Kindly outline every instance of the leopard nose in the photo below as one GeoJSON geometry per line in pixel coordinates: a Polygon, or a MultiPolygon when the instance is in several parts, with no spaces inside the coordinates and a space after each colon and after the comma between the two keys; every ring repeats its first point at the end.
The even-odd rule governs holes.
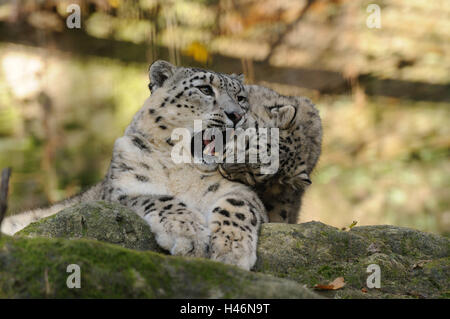
{"type": "Polygon", "coordinates": [[[226,116],[233,122],[234,126],[241,120],[243,115],[236,112],[225,112],[226,116]]]}

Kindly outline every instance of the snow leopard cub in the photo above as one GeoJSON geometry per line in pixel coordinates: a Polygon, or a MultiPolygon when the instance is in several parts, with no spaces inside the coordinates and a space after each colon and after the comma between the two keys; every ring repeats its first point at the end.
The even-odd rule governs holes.
{"type": "Polygon", "coordinates": [[[262,144],[267,143],[268,150],[275,150],[271,156],[278,155],[279,161],[279,169],[272,174],[262,173],[262,168],[271,164],[264,164],[259,160],[255,163],[248,163],[249,153],[259,151],[254,149],[258,144],[248,143],[246,151],[247,163],[224,163],[219,168],[223,176],[228,179],[242,182],[248,185],[252,185],[265,205],[269,215],[270,222],[278,222],[297,223],[301,206],[302,195],[311,183],[310,176],[317,163],[321,153],[322,131],[321,119],[318,111],[310,100],[304,97],[292,97],[282,95],[268,88],[257,85],[245,85],[249,95],[250,110],[242,128],[279,128],[279,140],[271,140],[269,135],[259,134],[258,136],[263,139],[262,144]]]}

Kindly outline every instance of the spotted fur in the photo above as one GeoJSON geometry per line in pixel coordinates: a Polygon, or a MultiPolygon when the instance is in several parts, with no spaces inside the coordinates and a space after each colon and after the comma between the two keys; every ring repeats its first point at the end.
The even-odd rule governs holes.
{"type": "Polygon", "coordinates": [[[171,133],[176,128],[183,127],[194,133],[194,120],[202,120],[203,128],[218,128],[223,129],[237,125],[248,109],[247,93],[241,81],[235,77],[199,69],[176,67],[162,61],[154,63],[150,69],[151,86],[152,94],[127,128],[124,136],[118,139],[115,144],[111,164],[103,186],[102,199],[109,201],[116,201],[133,209],[149,223],[159,245],[176,255],[205,257],[250,269],[256,261],[256,246],[258,229],[261,223],[267,220],[265,208],[255,192],[243,184],[224,179],[218,171],[216,164],[175,164],[171,157],[172,148],[171,133]]]}
{"type": "MultiPolygon", "coordinates": [[[[257,166],[249,166],[246,170],[254,179],[253,188],[240,183],[238,176],[227,176],[231,181],[224,178],[217,170],[217,165],[195,164],[175,164],[170,157],[175,142],[171,137],[172,129],[183,126],[193,132],[193,120],[202,119],[204,128],[246,126],[260,122],[265,118],[258,112],[274,105],[272,95],[265,96],[265,88],[261,91],[251,87],[245,88],[239,78],[200,69],[175,67],[164,61],[157,61],[149,68],[152,94],[137,113],[121,138],[116,141],[110,166],[105,179],[90,190],[69,201],[55,205],[50,209],[31,212],[23,219],[19,216],[10,217],[2,227],[3,232],[12,233],[43,216],[48,216],[76,202],[101,199],[118,202],[133,209],[150,224],[159,244],[173,254],[180,255],[205,257],[250,269],[256,260],[256,246],[259,226],[268,220],[266,210],[258,195],[262,197],[268,209],[271,195],[281,202],[278,207],[286,207],[286,202],[277,197],[271,184],[279,186],[280,174],[277,178],[261,177],[257,172],[257,166]],[[247,98],[248,88],[251,93],[251,104],[264,106],[260,108],[252,107],[251,117],[244,116],[250,107],[247,98]],[[267,98],[268,102],[260,102],[267,98]]],[[[280,119],[286,119],[278,115],[277,120],[269,125],[280,127],[280,119]]],[[[283,173],[287,176],[296,177],[289,168],[283,173]]],[[[313,156],[306,163],[312,163],[313,156]]],[[[291,167],[299,168],[297,164],[291,167]]]]}
{"type": "MultiPolygon", "coordinates": [[[[309,99],[302,97],[295,97],[283,96],[272,90],[261,86],[251,85],[246,86],[249,95],[250,109],[245,122],[241,125],[246,128],[279,128],[279,137],[278,152],[271,154],[279,155],[279,168],[275,174],[261,174],[261,168],[265,165],[259,161],[253,164],[249,163],[239,164],[233,163],[229,164],[225,163],[220,166],[221,173],[228,179],[242,182],[253,186],[264,203],[269,215],[270,222],[280,222],[297,223],[301,205],[302,196],[307,188],[311,183],[310,176],[319,158],[321,152],[322,132],[321,120],[318,111],[309,99]]],[[[246,152],[247,157],[251,150],[249,142],[246,152]]],[[[259,135],[265,144],[267,136],[259,135]]],[[[268,144],[269,152],[275,145],[268,144]]]]}

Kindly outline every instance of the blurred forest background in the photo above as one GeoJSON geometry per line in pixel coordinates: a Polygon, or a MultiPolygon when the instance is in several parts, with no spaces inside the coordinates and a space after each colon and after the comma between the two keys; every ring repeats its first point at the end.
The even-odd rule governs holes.
{"type": "Polygon", "coordinates": [[[178,65],[198,66],[228,73],[244,73],[248,83],[262,84],[287,95],[303,95],[312,99],[320,111],[324,126],[324,140],[322,157],[313,177],[313,184],[306,194],[300,221],[318,220],[337,227],[347,227],[355,220],[359,225],[386,224],[405,226],[446,235],[450,235],[450,137],[449,133],[450,95],[450,0],[377,0],[367,1],[345,0],[144,0],[134,1],[118,0],[60,1],[0,1],[0,167],[13,167],[9,214],[64,199],[101,180],[108,166],[114,140],[119,137],[148,94],[147,67],[153,60],[161,58],[178,65]],[[81,29],[66,28],[67,5],[78,3],[81,9],[81,29]],[[366,23],[371,13],[366,10],[372,2],[381,8],[381,28],[369,28],[366,23]]]}

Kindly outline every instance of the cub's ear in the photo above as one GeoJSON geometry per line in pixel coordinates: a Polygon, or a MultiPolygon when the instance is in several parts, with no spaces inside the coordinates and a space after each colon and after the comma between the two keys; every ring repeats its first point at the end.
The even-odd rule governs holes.
{"type": "Polygon", "coordinates": [[[273,108],[271,111],[272,114],[276,116],[276,126],[281,129],[287,129],[292,123],[295,117],[296,113],[296,108],[291,105],[287,105],[279,108],[273,108]]]}
{"type": "Polygon", "coordinates": [[[150,91],[155,90],[163,86],[164,82],[169,78],[175,73],[176,67],[169,63],[163,60],[156,60],[149,68],[149,76],[150,82],[149,87],[150,91]]]}
{"type": "Polygon", "coordinates": [[[243,73],[237,75],[233,73],[233,74],[230,75],[230,77],[238,80],[243,84],[244,82],[244,74],[241,74],[243,73]]]}

